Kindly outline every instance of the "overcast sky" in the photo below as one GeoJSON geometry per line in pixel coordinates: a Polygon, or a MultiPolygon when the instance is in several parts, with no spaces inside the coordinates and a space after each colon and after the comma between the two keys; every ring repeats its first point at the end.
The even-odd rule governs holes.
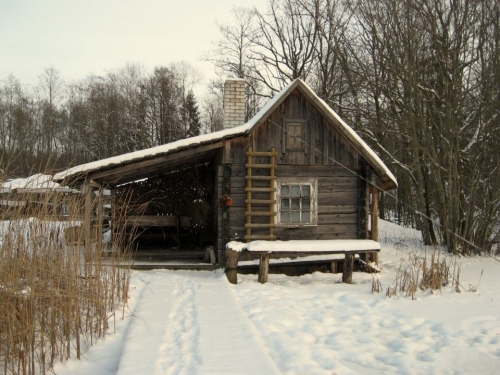
{"type": "Polygon", "coordinates": [[[211,63],[200,62],[200,55],[211,48],[211,42],[219,38],[216,22],[227,23],[232,20],[231,11],[236,6],[266,8],[267,0],[78,0],[0,0],[0,81],[12,74],[24,84],[38,84],[38,78],[47,67],[54,66],[65,81],[74,81],[82,79],[92,73],[97,75],[121,68],[128,62],[141,64],[148,70],[160,65],[164,66],[175,61],[185,60],[197,67],[208,77],[213,71],[211,63]]]}

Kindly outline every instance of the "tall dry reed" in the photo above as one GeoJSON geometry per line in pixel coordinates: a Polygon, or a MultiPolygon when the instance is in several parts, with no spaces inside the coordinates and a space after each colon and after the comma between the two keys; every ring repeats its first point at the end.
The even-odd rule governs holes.
{"type": "MultiPolygon", "coordinates": [[[[130,273],[130,267],[119,267],[127,257],[126,244],[123,236],[115,230],[112,235],[112,246],[103,237],[104,205],[100,201],[102,195],[92,193],[92,206],[95,219],[91,228],[90,242],[84,234],[83,225],[85,198],[78,194],[69,194],[52,191],[40,194],[32,191],[20,192],[16,194],[3,194],[0,218],[0,373],[11,374],[28,374],[45,373],[50,370],[54,363],[72,358],[81,358],[82,352],[95,342],[96,338],[104,336],[113,326],[117,309],[126,307],[130,273]]],[[[116,211],[115,218],[121,214],[116,211]]]]}

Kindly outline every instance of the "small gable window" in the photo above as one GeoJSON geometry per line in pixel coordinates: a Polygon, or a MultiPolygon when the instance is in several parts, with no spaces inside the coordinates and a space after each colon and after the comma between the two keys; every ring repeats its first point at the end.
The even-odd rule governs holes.
{"type": "Polygon", "coordinates": [[[285,136],[286,142],[286,150],[293,151],[300,151],[304,150],[305,139],[304,138],[304,121],[290,121],[286,123],[286,132],[285,136]]]}
{"type": "Polygon", "coordinates": [[[278,220],[278,225],[296,226],[305,225],[317,225],[317,179],[286,178],[288,179],[279,179],[277,184],[278,220]]]}

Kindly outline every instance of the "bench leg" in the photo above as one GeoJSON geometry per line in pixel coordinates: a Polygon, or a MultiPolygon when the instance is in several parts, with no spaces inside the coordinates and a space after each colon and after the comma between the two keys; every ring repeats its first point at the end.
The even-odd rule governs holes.
{"type": "Polygon", "coordinates": [[[259,269],[258,280],[261,283],[266,283],[268,280],[269,260],[269,254],[262,254],[260,257],[259,269]]]}
{"type": "Polygon", "coordinates": [[[338,272],[337,267],[337,261],[332,261],[331,264],[331,273],[336,273],[338,272]]]}
{"type": "Polygon", "coordinates": [[[352,276],[354,264],[354,254],[352,253],[347,253],[345,254],[344,267],[342,279],[342,282],[347,283],[352,283],[352,276]]]}
{"type": "Polygon", "coordinates": [[[229,282],[233,284],[237,284],[237,267],[239,258],[241,254],[242,253],[229,249],[227,250],[226,251],[226,261],[225,270],[226,276],[229,282]]]}

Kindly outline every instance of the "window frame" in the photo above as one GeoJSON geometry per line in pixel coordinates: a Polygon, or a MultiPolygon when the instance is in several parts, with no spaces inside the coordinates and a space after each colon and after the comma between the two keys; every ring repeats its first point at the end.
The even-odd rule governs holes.
{"type": "Polygon", "coordinates": [[[276,194],[277,210],[276,225],[282,227],[298,227],[317,226],[318,220],[318,198],[317,189],[318,187],[317,178],[307,178],[293,177],[291,178],[278,178],[276,181],[276,187],[277,189],[276,194]],[[283,185],[309,185],[310,189],[310,222],[304,223],[283,223],[281,220],[281,204],[282,206],[281,197],[281,191],[283,185]]]}
{"type": "Polygon", "coordinates": [[[305,121],[303,120],[286,120],[285,123],[284,139],[285,145],[285,150],[288,151],[304,151],[305,149],[305,145],[306,141],[305,136],[305,121]],[[300,146],[298,147],[294,147],[289,144],[289,138],[291,135],[289,127],[292,125],[295,126],[299,125],[301,129],[301,137],[300,146]]]}

